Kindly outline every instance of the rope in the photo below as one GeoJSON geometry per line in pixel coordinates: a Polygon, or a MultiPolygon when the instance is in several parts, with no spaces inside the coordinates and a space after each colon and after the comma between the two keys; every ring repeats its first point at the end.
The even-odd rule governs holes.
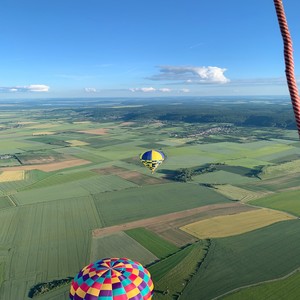
{"type": "Polygon", "coordinates": [[[300,99],[294,73],[294,66],[293,55],[292,40],[290,35],[286,18],[283,5],[282,0],[274,0],[274,3],[281,33],[283,39],[284,49],[285,70],[287,82],[292,104],[298,131],[299,139],[300,137],[300,99]]]}

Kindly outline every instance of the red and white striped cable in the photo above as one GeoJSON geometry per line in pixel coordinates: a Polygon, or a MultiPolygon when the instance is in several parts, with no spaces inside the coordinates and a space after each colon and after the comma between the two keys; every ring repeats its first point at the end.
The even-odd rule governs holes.
{"type": "Polygon", "coordinates": [[[287,82],[292,104],[296,121],[299,136],[300,138],[300,99],[294,73],[294,69],[293,52],[292,41],[287,22],[282,1],[283,0],[274,0],[274,3],[278,20],[281,33],[283,39],[284,49],[285,70],[287,82]]]}

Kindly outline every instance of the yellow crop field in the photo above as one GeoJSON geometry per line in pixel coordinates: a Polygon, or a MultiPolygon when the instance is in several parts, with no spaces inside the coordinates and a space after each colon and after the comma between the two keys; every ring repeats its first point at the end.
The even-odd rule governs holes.
{"type": "Polygon", "coordinates": [[[72,146],[83,146],[88,145],[90,144],[79,140],[67,140],[66,142],[68,143],[72,146]]]}
{"type": "Polygon", "coordinates": [[[15,181],[24,180],[25,178],[25,171],[23,170],[15,170],[13,171],[4,171],[1,173],[0,174],[0,182],[6,182],[15,181]]]}
{"type": "Polygon", "coordinates": [[[230,215],[214,217],[196,222],[180,227],[180,229],[196,237],[201,239],[208,238],[215,238],[231,236],[240,234],[254,230],[259,228],[264,227],[277,222],[287,220],[296,219],[296,217],[290,215],[279,211],[267,209],[260,209],[256,210],[230,215]]]}

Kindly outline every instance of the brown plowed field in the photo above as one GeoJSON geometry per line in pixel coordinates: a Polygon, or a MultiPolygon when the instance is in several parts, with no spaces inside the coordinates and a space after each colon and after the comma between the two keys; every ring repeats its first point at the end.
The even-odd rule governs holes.
{"type": "Polygon", "coordinates": [[[80,131],[78,132],[84,133],[98,135],[104,135],[108,134],[108,129],[102,128],[98,128],[100,129],[93,129],[80,131]]]}
{"type": "Polygon", "coordinates": [[[100,169],[93,169],[93,171],[99,174],[104,175],[108,175],[112,174],[121,177],[121,178],[132,182],[138,185],[146,185],[157,184],[161,184],[169,182],[168,180],[145,175],[140,173],[136,171],[131,171],[120,167],[114,166],[104,168],[100,169]]]}

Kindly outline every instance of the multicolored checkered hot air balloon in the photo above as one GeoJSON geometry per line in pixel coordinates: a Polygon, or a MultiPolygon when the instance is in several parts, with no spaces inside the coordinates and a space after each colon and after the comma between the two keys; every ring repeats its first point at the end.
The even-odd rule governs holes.
{"type": "Polygon", "coordinates": [[[163,152],[159,150],[150,150],[140,155],[140,159],[143,164],[152,171],[152,173],[156,170],[159,165],[165,160],[165,156],[163,152]]]}
{"type": "Polygon", "coordinates": [[[83,268],[76,276],[71,283],[70,296],[70,300],[146,300],[151,299],[154,286],[149,272],[139,262],[133,261],[127,258],[104,258],[106,259],[99,260],[83,268]]]}

